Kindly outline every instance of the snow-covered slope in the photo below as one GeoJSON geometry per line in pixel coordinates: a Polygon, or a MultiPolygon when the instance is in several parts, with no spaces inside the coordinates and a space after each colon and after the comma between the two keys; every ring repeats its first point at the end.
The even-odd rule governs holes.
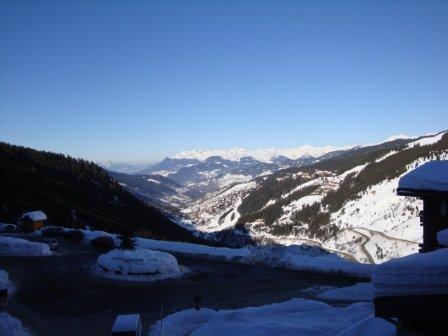
{"type": "Polygon", "coordinates": [[[421,202],[414,198],[396,196],[396,190],[399,177],[428,160],[448,159],[448,135],[445,132],[417,139],[399,139],[380,144],[349,150],[338,156],[306,166],[286,169],[250,180],[206,195],[183,211],[196,226],[198,230],[217,233],[234,228],[239,232],[247,232],[250,237],[259,242],[274,242],[288,245],[302,243],[318,245],[363,262],[380,262],[417,251],[421,236],[419,213],[421,209],[421,202]]]}
{"type": "Polygon", "coordinates": [[[159,175],[130,175],[122,173],[112,173],[111,171],[110,175],[123,186],[140,198],[150,203],[164,208],[169,207],[174,207],[178,208],[191,203],[195,199],[200,196],[199,192],[192,188],[182,186],[170,179],[159,175]]]}

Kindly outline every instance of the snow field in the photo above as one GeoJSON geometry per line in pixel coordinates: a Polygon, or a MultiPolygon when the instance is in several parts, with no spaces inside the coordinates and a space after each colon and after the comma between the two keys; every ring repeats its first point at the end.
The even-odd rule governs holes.
{"type": "Polygon", "coordinates": [[[168,335],[173,336],[189,335],[194,336],[211,335],[222,336],[231,334],[238,336],[266,336],[291,335],[312,336],[357,335],[351,331],[360,321],[364,321],[364,327],[375,325],[377,333],[368,335],[380,335],[385,336],[384,330],[390,330],[390,324],[384,324],[371,317],[373,313],[373,306],[369,303],[356,303],[346,307],[334,307],[322,302],[300,299],[293,299],[289,301],[257,307],[251,307],[233,310],[213,310],[204,308],[197,311],[190,309],[169,315],[152,326],[148,336],[168,335]]]}

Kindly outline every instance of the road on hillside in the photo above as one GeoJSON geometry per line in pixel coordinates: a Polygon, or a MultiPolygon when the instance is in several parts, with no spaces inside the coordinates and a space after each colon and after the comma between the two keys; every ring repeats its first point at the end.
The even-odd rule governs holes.
{"type": "Polygon", "coordinates": [[[373,258],[370,253],[365,246],[370,241],[370,237],[360,232],[353,229],[347,229],[345,230],[351,231],[360,235],[364,238],[364,240],[360,247],[362,247],[361,248],[363,252],[366,256],[371,264],[375,264],[375,262],[373,258]]]}
{"type": "Polygon", "coordinates": [[[0,257],[0,267],[8,272],[16,289],[7,312],[21,320],[26,328],[36,335],[56,336],[65,335],[107,335],[117,314],[132,313],[141,313],[145,334],[150,326],[163,315],[194,307],[193,297],[198,294],[202,295],[203,305],[214,309],[237,308],[248,306],[255,306],[283,301],[296,297],[313,298],[313,293],[302,293],[302,289],[317,285],[347,286],[358,282],[353,279],[299,272],[285,271],[266,268],[184,258],[178,258],[179,262],[191,271],[190,275],[183,278],[167,280],[151,283],[120,282],[101,278],[92,271],[99,253],[92,250],[88,245],[81,248],[72,242],[61,243],[61,254],[48,257],[0,257]]]}

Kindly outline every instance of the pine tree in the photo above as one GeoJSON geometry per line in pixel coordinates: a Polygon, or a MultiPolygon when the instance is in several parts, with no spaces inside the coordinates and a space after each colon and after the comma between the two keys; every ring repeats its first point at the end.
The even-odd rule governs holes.
{"type": "Polygon", "coordinates": [[[123,227],[123,232],[119,235],[119,239],[121,240],[119,247],[122,250],[134,250],[135,248],[135,244],[134,231],[130,225],[126,223],[123,227]]]}

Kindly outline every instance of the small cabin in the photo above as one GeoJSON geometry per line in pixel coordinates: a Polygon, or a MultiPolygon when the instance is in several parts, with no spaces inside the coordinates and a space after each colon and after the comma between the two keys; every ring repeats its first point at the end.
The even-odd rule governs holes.
{"type": "Polygon", "coordinates": [[[113,336],[142,336],[142,325],[141,320],[139,314],[129,314],[127,315],[118,315],[113,325],[110,335],[113,336]]]}
{"type": "Polygon", "coordinates": [[[430,161],[406,174],[399,181],[397,192],[398,195],[416,197],[423,200],[423,211],[420,216],[423,229],[423,243],[419,252],[428,252],[433,251],[439,248],[439,244],[437,238],[437,233],[442,230],[448,228],[448,161],[430,161]]]}
{"type": "Polygon", "coordinates": [[[34,211],[32,212],[27,212],[23,214],[20,221],[20,225],[21,229],[25,232],[33,232],[42,228],[47,220],[47,217],[45,213],[41,211],[34,211]]]}

